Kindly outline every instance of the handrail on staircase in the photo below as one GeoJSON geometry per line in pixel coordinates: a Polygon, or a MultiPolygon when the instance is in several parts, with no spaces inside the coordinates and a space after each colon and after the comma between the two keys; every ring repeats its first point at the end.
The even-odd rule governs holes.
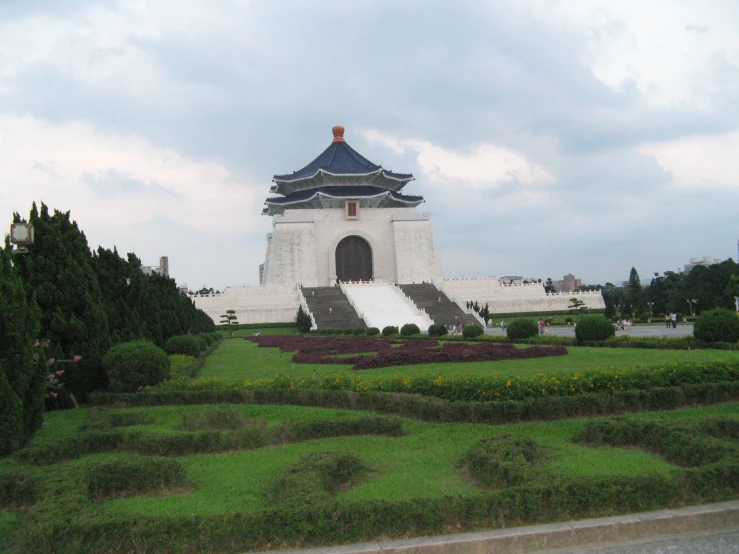
{"type": "Polygon", "coordinates": [[[301,285],[298,283],[297,287],[299,296],[300,305],[304,311],[309,317],[311,321],[311,330],[316,330],[317,326],[314,315],[313,315],[308,306],[307,300],[303,294],[301,285]]]}

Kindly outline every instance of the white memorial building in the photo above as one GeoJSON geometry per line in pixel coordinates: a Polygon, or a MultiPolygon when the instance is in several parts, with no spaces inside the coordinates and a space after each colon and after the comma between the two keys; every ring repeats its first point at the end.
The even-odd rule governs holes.
{"type": "Polygon", "coordinates": [[[343,327],[339,317],[345,298],[366,326],[415,322],[424,330],[433,322],[450,324],[451,313],[458,308],[469,323],[477,316],[464,308],[466,301],[488,304],[491,313],[566,311],[571,296],[578,296],[589,308],[601,309],[605,307],[600,293],[548,294],[541,283],[511,284],[495,277],[468,279],[445,279],[435,242],[429,213],[418,213],[415,208],[425,201],[422,197],[401,194],[404,186],[415,178],[410,174],[394,173],[371,162],[354,150],[344,139],[344,127],[334,126],[332,143],[312,162],[292,174],[275,175],[270,192],[274,195],[266,199],[263,214],[272,217],[273,229],[268,235],[265,261],[259,268],[260,285],[225,288],[223,295],[195,296],[195,303],[218,323],[225,310],[234,309],[240,323],[293,322],[301,303],[319,327],[343,327]],[[431,298],[439,304],[450,302],[458,306],[444,310],[431,304],[431,298]],[[428,290],[414,285],[426,284],[428,290]]]}

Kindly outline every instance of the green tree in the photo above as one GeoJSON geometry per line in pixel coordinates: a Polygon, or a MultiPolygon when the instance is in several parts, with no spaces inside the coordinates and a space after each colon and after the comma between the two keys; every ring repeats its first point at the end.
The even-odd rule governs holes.
{"type": "Polygon", "coordinates": [[[221,315],[221,325],[226,325],[229,333],[229,336],[233,337],[233,330],[239,323],[235,314],[235,310],[231,309],[227,310],[225,314],[221,315]]]}
{"type": "Polygon", "coordinates": [[[635,267],[632,267],[629,275],[629,279],[626,288],[626,297],[625,299],[628,305],[631,306],[631,313],[635,314],[643,312],[644,305],[644,294],[639,275],[635,267]]]}
{"type": "Polygon", "coordinates": [[[296,325],[298,329],[301,333],[308,333],[312,326],[312,322],[309,315],[304,311],[301,305],[297,313],[296,321],[296,325]]]}
{"type": "Polygon", "coordinates": [[[586,309],[585,302],[575,297],[570,299],[570,305],[567,307],[579,314],[585,313],[586,309]]]}
{"type": "Polygon", "coordinates": [[[13,262],[9,242],[6,237],[5,248],[0,248],[0,454],[7,454],[24,445],[35,430],[40,427],[43,416],[45,384],[44,380],[45,376],[39,364],[34,363],[34,340],[38,332],[38,311],[33,300],[28,301],[23,283],[13,262]]]}
{"type": "MultiPolygon", "coordinates": [[[[64,381],[67,389],[82,398],[90,391],[107,387],[107,377],[101,367],[102,356],[109,348],[111,344],[106,312],[98,280],[92,265],[92,256],[85,237],[75,222],[71,221],[69,212],[54,211],[51,215],[43,202],[39,211],[34,203],[28,220],[35,227],[35,242],[29,246],[29,252],[18,260],[18,266],[29,302],[34,294],[40,310],[40,337],[50,341],[49,356],[58,359],[71,358],[75,355],[82,355],[82,361],[65,370],[64,381]]],[[[20,215],[14,214],[15,221],[21,221],[20,215]]]]}

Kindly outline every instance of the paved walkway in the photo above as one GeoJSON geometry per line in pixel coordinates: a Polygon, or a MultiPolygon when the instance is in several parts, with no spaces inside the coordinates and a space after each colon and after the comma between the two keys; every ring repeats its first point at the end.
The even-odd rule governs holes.
{"type": "MultiPolygon", "coordinates": [[[[625,331],[617,331],[615,336],[656,337],[681,337],[693,335],[693,324],[679,324],[675,329],[671,328],[667,328],[663,325],[635,325],[625,331]]],[[[574,326],[549,326],[549,336],[554,336],[575,337],[575,330],[574,326]]],[[[505,332],[499,328],[485,329],[485,334],[496,336],[505,336],[505,332]]]]}
{"type": "Polygon", "coordinates": [[[680,554],[697,553],[704,554],[713,553],[718,554],[739,553],[739,500],[671,510],[662,510],[629,515],[505,529],[476,533],[466,533],[400,540],[386,540],[350,545],[302,550],[281,551],[285,554],[500,554],[518,553],[563,554],[656,554],[661,553],[680,554]]]}

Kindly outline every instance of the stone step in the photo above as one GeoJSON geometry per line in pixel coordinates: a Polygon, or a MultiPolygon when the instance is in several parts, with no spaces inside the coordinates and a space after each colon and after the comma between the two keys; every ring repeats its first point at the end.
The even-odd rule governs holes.
{"type": "Polygon", "coordinates": [[[366,324],[358,315],[342,291],[339,287],[303,287],[302,291],[316,324],[319,329],[334,329],[367,328],[366,324]]]}
{"type": "Polygon", "coordinates": [[[408,284],[398,285],[401,290],[420,308],[424,309],[436,325],[442,324],[447,326],[454,325],[459,321],[465,326],[472,324],[479,325],[479,321],[473,316],[464,312],[456,303],[451,301],[445,294],[432,284],[408,284]]]}

